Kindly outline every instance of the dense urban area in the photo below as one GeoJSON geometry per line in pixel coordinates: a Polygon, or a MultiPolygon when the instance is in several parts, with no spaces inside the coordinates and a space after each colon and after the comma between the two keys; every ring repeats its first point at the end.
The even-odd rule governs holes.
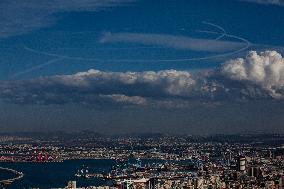
{"type": "MultiPolygon", "coordinates": [[[[128,189],[168,189],[172,188],[203,189],[251,188],[260,189],[280,189],[284,187],[284,135],[275,135],[259,134],[235,135],[198,136],[184,135],[176,136],[160,134],[137,134],[117,136],[108,136],[102,135],[92,132],[87,131],[79,133],[30,133],[2,134],[0,137],[0,162],[35,162],[39,163],[62,162],[72,159],[114,159],[117,163],[112,168],[110,172],[90,172],[87,167],[82,167],[74,176],[86,179],[96,178],[110,181],[107,185],[83,187],[77,186],[76,181],[66,181],[67,186],[64,188],[86,188],[107,189],[111,188],[128,189]],[[143,163],[150,159],[159,160],[159,163],[143,163]]],[[[1,180],[3,187],[11,185],[17,179],[22,179],[25,174],[16,170],[11,171],[15,171],[16,179],[14,180],[1,180]]]]}

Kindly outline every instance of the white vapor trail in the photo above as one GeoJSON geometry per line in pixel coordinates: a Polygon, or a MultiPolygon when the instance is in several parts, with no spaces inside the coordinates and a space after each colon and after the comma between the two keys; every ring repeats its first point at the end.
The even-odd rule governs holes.
{"type": "MultiPolygon", "coordinates": [[[[216,24],[208,22],[203,21],[202,23],[206,25],[208,25],[217,28],[220,32],[211,31],[203,30],[198,30],[198,32],[209,33],[213,34],[217,34],[221,35],[214,39],[217,40],[215,41],[222,39],[220,38],[227,37],[233,39],[238,40],[244,43],[246,45],[245,46],[239,49],[230,52],[209,56],[200,57],[192,58],[170,59],[114,59],[105,59],[89,58],[79,57],[64,55],[37,50],[26,46],[24,46],[24,49],[30,52],[49,56],[53,57],[55,58],[46,62],[30,68],[12,75],[12,78],[31,72],[38,69],[54,63],[60,61],[64,59],[83,61],[87,61],[114,62],[137,62],[141,63],[158,62],[178,62],[195,61],[204,60],[215,59],[234,55],[241,52],[246,50],[247,49],[251,46],[251,42],[244,38],[235,35],[229,34],[226,32],[224,28],[216,24]]],[[[146,47],[144,48],[148,48],[150,47],[146,47]]]]}
{"type": "Polygon", "coordinates": [[[223,28],[222,27],[212,23],[206,22],[202,22],[205,24],[213,26],[221,30],[223,33],[216,32],[212,31],[198,31],[201,32],[208,33],[221,34],[222,37],[226,36],[227,37],[239,40],[245,43],[245,47],[236,50],[231,52],[216,55],[201,57],[194,58],[174,59],[115,59],[117,60],[108,59],[102,60],[104,59],[89,58],[77,57],[62,55],[58,54],[50,53],[43,51],[36,50],[25,46],[24,48],[25,50],[39,54],[47,55],[55,57],[59,57],[67,59],[77,60],[88,61],[94,61],[115,62],[180,62],[189,61],[204,60],[217,58],[229,56],[238,53],[247,49],[251,44],[248,40],[245,39],[238,36],[234,35],[227,34],[223,28]]]}
{"type": "Polygon", "coordinates": [[[25,70],[18,72],[12,75],[10,78],[15,78],[20,76],[31,72],[44,67],[51,64],[58,62],[64,59],[65,58],[59,57],[61,58],[52,59],[44,63],[40,64],[36,66],[34,66],[25,70]]]}
{"type": "MultiPolygon", "coordinates": [[[[217,55],[213,56],[211,56],[211,58],[209,59],[221,57],[231,56],[239,53],[248,49],[252,44],[251,42],[246,39],[235,35],[225,34],[225,37],[227,37],[235,39],[240,40],[245,43],[245,46],[237,50],[230,52],[217,55]]],[[[218,34],[218,32],[209,31],[203,30],[199,30],[199,32],[207,33],[211,33],[218,34]]]]}
{"type": "Polygon", "coordinates": [[[46,51],[41,51],[25,46],[24,45],[24,49],[28,51],[33,53],[45,55],[59,58],[69,59],[76,60],[91,61],[99,61],[102,59],[88,58],[78,57],[74,57],[70,56],[57,54],[45,52],[46,51]]]}
{"type": "Polygon", "coordinates": [[[204,21],[202,23],[207,25],[212,26],[218,29],[222,32],[221,35],[216,38],[215,39],[215,40],[219,40],[226,36],[227,34],[226,30],[222,27],[213,23],[208,22],[204,21]]]}

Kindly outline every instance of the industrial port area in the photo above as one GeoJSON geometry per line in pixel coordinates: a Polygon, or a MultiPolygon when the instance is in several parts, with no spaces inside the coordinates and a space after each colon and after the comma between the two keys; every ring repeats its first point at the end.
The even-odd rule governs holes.
{"type": "MultiPolygon", "coordinates": [[[[7,163],[11,164],[22,163],[48,164],[53,163],[61,163],[72,160],[98,160],[105,159],[114,162],[109,170],[100,171],[94,167],[90,167],[83,165],[73,165],[78,169],[74,173],[71,181],[65,180],[67,186],[62,188],[129,189],[180,189],[184,188],[193,189],[227,189],[231,188],[282,189],[284,185],[284,136],[280,135],[232,135],[208,136],[204,137],[198,136],[176,136],[155,134],[147,135],[119,136],[101,136],[94,133],[64,134],[64,138],[59,134],[31,136],[26,133],[15,135],[2,135],[0,138],[1,143],[0,148],[0,157],[1,163],[7,163]],[[75,179],[88,180],[96,179],[101,181],[99,185],[81,187],[75,179]]],[[[4,188],[13,188],[13,185],[25,178],[25,172],[20,170],[14,170],[7,168],[1,171],[15,171],[15,179],[3,179],[1,182],[4,188]]]]}

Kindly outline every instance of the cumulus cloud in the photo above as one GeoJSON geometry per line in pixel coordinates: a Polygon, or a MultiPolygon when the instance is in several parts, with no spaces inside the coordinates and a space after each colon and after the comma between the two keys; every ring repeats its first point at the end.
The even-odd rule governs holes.
{"type": "Polygon", "coordinates": [[[222,68],[222,73],[231,79],[240,81],[249,82],[261,87],[264,89],[269,91],[273,97],[280,98],[278,97],[283,97],[284,91],[284,59],[280,54],[275,51],[270,51],[262,52],[258,54],[254,51],[251,51],[245,59],[241,58],[233,60],[228,61],[222,68]]]}
{"type": "Polygon", "coordinates": [[[30,0],[26,1],[20,0],[12,0],[14,1],[6,0],[2,0],[0,8],[0,37],[8,37],[13,35],[17,35],[29,32],[35,29],[48,26],[53,23],[54,23],[55,19],[53,16],[54,14],[62,12],[79,11],[95,11],[99,9],[102,9],[113,6],[119,6],[124,3],[128,3],[132,0],[82,0],[78,1],[70,0],[41,0],[40,2],[36,0],[30,0]]]}
{"type": "Polygon", "coordinates": [[[219,69],[194,73],[188,71],[166,70],[159,71],[129,72],[115,72],[92,70],[71,75],[61,75],[37,78],[28,80],[4,81],[0,82],[0,99],[8,102],[26,104],[30,103],[35,104],[53,104],[80,103],[93,106],[100,105],[104,106],[111,105],[130,105],[185,108],[194,102],[210,103],[214,103],[222,101],[231,101],[263,99],[279,99],[284,97],[284,61],[281,55],[274,51],[268,51],[259,53],[253,52],[249,53],[247,57],[243,58],[234,59],[227,62],[219,69]]]}
{"type": "Polygon", "coordinates": [[[82,72],[72,75],[57,76],[33,79],[29,80],[4,82],[0,84],[0,96],[8,101],[16,103],[67,103],[69,102],[98,103],[105,101],[109,102],[110,100],[117,103],[143,105],[147,103],[147,98],[157,99],[162,98],[174,97],[178,98],[189,97],[190,93],[193,89],[195,82],[192,78],[190,73],[185,71],[168,70],[156,72],[151,71],[139,72],[105,72],[97,70],[90,70],[86,72],[82,72]]]}
{"type": "Polygon", "coordinates": [[[144,98],[139,96],[128,96],[121,94],[113,94],[111,95],[99,95],[100,97],[104,99],[108,99],[113,101],[117,103],[127,104],[140,105],[147,105],[147,99],[144,98]]]}
{"type": "Polygon", "coordinates": [[[123,93],[127,89],[130,94],[137,95],[142,94],[145,96],[165,96],[169,95],[174,96],[187,96],[189,91],[191,90],[195,83],[195,82],[192,78],[190,73],[186,71],[167,70],[156,72],[152,71],[138,72],[105,72],[92,69],[86,72],[81,72],[74,75],[64,76],[57,76],[53,79],[59,82],[65,86],[74,87],[100,89],[107,92],[118,92],[123,93]],[[102,89],[106,86],[111,86],[107,89],[102,89]],[[156,94],[155,91],[159,91],[156,94]]]}
{"type": "Polygon", "coordinates": [[[225,52],[241,48],[244,46],[244,43],[239,42],[225,41],[219,40],[201,39],[181,36],[177,36],[161,34],[156,34],[134,33],[105,33],[100,40],[101,43],[115,43],[119,42],[132,43],[139,43],[147,45],[157,45],[171,48],[189,50],[195,51],[218,52],[225,52]]]}

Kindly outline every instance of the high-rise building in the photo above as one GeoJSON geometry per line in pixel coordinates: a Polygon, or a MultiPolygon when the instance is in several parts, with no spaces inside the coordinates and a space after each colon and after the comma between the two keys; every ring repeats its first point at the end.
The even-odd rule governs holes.
{"type": "Polygon", "coordinates": [[[237,160],[237,167],[238,171],[243,172],[247,171],[246,170],[246,160],[245,156],[239,156],[237,160]]]}
{"type": "Polygon", "coordinates": [[[248,170],[248,176],[256,177],[256,178],[260,176],[261,174],[261,172],[260,167],[254,166],[252,168],[251,166],[248,170]]]}

